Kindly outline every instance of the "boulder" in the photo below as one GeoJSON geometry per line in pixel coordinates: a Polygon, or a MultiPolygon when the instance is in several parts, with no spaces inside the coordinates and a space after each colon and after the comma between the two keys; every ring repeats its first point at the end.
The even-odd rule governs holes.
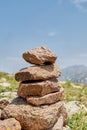
{"type": "Polygon", "coordinates": [[[41,46],[41,47],[33,49],[24,53],[23,52],[23,57],[25,60],[26,61],[32,64],[38,64],[38,65],[46,63],[54,63],[57,58],[57,57],[51,50],[46,47],[41,46]]]}
{"type": "Polygon", "coordinates": [[[25,99],[23,98],[17,97],[19,98],[14,99],[12,103],[10,104],[3,110],[1,115],[3,119],[9,118],[12,117],[19,121],[21,125],[23,130],[47,130],[51,128],[53,125],[54,127],[54,125],[58,118],[58,116],[60,112],[63,105],[63,101],[62,103],[61,101],[51,105],[47,105],[36,107],[31,105],[27,103],[25,99]]]}
{"type": "Polygon", "coordinates": [[[51,78],[55,78],[59,77],[61,73],[59,67],[57,65],[53,64],[52,65],[48,65],[36,66],[32,66],[21,70],[15,74],[15,77],[16,81],[20,81],[35,80],[45,80],[51,78]]]}
{"type": "Polygon", "coordinates": [[[40,81],[35,81],[37,82],[31,81],[33,82],[27,81],[20,83],[19,87],[17,92],[18,96],[26,98],[28,96],[43,96],[52,92],[56,92],[59,91],[60,87],[59,85],[60,85],[57,79],[48,79],[50,80],[40,81]]]}
{"type": "Polygon", "coordinates": [[[38,97],[30,96],[26,98],[28,103],[32,104],[36,106],[43,105],[52,104],[58,101],[63,99],[64,91],[64,89],[62,88],[60,88],[59,92],[57,92],[51,93],[41,97],[38,97]]]}
{"type": "Polygon", "coordinates": [[[11,101],[7,98],[1,98],[0,101],[0,109],[4,109],[10,102],[11,101]]]}
{"type": "Polygon", "coordinates": [[[79,114],[83,112],[83,111],[87,112],[87,107],[84,105],[79,101],[70,101],[68,102],[64,105],[68,114],[68,118],[71,118],[74,114],[78,113],[79,114]]]}
{"type": "Polygon", "coordinates": [[[8,118],[10,119],[0,120],[0,130],[21,130],[21,128],[20,124],[17,120],[13,118],[8,118]]]}

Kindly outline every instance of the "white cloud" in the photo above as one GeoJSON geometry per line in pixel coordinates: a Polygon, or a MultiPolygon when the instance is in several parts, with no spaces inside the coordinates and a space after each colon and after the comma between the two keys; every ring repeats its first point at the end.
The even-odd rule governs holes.
{"type": "Polygon", "coordinates": [[[50,32],[49,31],[48,36],[52,37],[56,35],[56,32],[52,32],[54,31],[50,32]]]}
{"type": "Polygon", "coordinates": [[[85,12],[87,12],[87,8],[83,5],[87,3],[87,0],[71,0],[72,3],[79,9],[85,12]]]}

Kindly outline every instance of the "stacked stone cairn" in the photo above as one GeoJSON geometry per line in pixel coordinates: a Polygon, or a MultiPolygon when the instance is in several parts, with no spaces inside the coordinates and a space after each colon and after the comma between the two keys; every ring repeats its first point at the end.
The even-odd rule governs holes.
{"type": "Polygon", "coordinates": [[[3,119],[10,118],[10,117],[14,118],[18,121],[19,121],[23,130],[63,130],[63,126],[67,123],[67,115],[66,110],[64,107],[63,101],[64,93],[64,89],[61,87],[59,82],[57,78],[61,75],[60,69],[55,63],[57,57],[51,50],[46,47],[42,47],[41,45],[41,47],[33,49],[24,53],[23,54],[23,59],[29,63],[34,64],[36,64],[27,68],[22,69],[15,74],[15,77],[16,81],[20,82],[19,85],[18,92],[17,90],[18,97],[12,101],[12,103],[7,106],[3,111],[2,113],[2,117],[3,119]]]}

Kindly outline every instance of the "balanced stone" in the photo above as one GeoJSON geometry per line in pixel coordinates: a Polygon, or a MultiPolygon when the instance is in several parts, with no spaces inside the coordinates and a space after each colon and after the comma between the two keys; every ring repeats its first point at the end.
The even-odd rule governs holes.
{"type": "Polygon", "coordinates": [[[33,49],[24,53],[23,54],[23,58],[28,62],[32,64],[38,64],[38,65],[46,63],[54,63],[57,57],[51,50],[46,47],[41,46],[41,47],[33,49]]]}
{"type": "Polygon", "coordinates": [[[35,80],[44,80],[52,78],[56,78],[60,76],[61,75],[60,68],[55,64],[50,64],[52,65],[47,65],[37,66],[33,66],[23,69],[22,69],[18,72],[15,74],[15,79],[18,81],[35,80]]]}
{"type": "Polygon", "coordinates": [[[17,92],[18,96],[18,97],[13,100],[13,101],[9,103],[9,101],[5,99],[1,100],[0,101],[0,130],[5,130],[9,129],[14,130],[61,130],[63,129],[63,125],[66,125],[67,123],[67,113],[62,100],[63,100],[64,96],[64,87],[63,89],[57,79],[61,74],[60,68],[55,64],[57,57],[51,50],[46,47],[39,47],[23,53],[23,58],[29,63],[34,64],[36,65],[25,68],[22,69],[15,74],[15,77],[16,81],[20,82],[19,87],[17,92]]]}
{"type": "Polygon", "coordinates": [[[27,103],[25,99],[21,98],[17,97],[19,98],[14,99],[12,103],[7,106],[2,112],[2,118],[4,119],[12,117],[19,121],[21,125],[23,130],[47,130],[51,128],[56,122],[58,118],[58,116],[60,113],[61,109],[63,106],[63,102],[60,101],[54,104],[50,105],[45,105],[41,107],[36,107],[31,105],[27,103]]]}
{"type": "Polygon", "coordinates": [[[23,82],[19,84],[19,87],[17,92],[18,96],[26,98],[28,96],[43,96],[49,93],[59,91],[60,87],[60,85],[57,79],[48,79],[50,80],[40,81],[29,81],[23,82]]]}
{"type": "Polygon", "coordinates": [[[41,97],[37,97],[31,96],[33,97],[28,97],[26,98],[28,103],[30,103],[36,106],[43,105],[56,103],[58,101],[63,99],[64,89],[62,88],[61,87],[59,92],[57,92],[51,93],[41,97]]]}

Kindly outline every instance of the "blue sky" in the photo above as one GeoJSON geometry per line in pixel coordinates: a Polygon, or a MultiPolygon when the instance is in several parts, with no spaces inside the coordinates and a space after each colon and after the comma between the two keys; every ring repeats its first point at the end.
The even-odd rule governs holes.
{"type": "Polygon", "coordinates": [[[33,48],[35,48],[43,45],[48,47],[53,51],[55,52],[58,57],[57,62],[57,63],[60,67],[61,68],[69,66],[74,65],[82,64],[87,65],[87,0],[7,0],[4,0],[0,1],[0,71],[4,71],[14,73],[20,69],[29,65],[29,64],[24,61],[22,57],[22,53],[33,48]]]}

